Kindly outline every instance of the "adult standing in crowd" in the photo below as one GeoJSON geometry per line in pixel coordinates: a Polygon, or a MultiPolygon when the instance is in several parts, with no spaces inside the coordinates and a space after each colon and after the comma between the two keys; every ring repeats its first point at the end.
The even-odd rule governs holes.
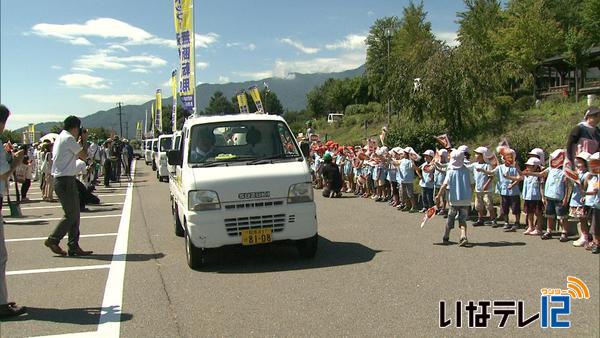
{"type": "Polygon", "coordinates": [[[599,151],[600,147],[600,130],[597,128],[600,121],[600,108],[592,106],[588,107],[584,115],[584,120],[577,125],[571,132],[569,135],[567,143],[567,158],[571,166],[574,162],[574,157],[583,151],[593,154],[599,151]]]}
{"type": "Polygon", "coordinates": [[[61,220],[45,242],[45,245],[54,253],[63,256],[67,255],[72,256],[86,256],[92,254],[92,251],[83,251],[79,245],[80,208],[79,193],[75,177],[77,173],[76,163],[77,159],[86,160],[88,155],[87,142],[87,132],[81,129],[81,120],[75,116],[68,116],[64,122],[64,128],[56,139],[53,151],[53,156],[52,175],[55,179],[55,190],[60,202],[65,215],[61,220]],[[65,252],[59,245],[60,241],[68,232],[68,252],[65,252]]]}
{"type": "Polygon", "coordinates": [[[111,143],[110,139],[109,139],[104,142],[103,146],[103,150],[101,154],[102,158],[101,161],[103,168],[104,182],[104,186],[108,188],[109,186],[110,188],[110,184],[112,173],[112,162],[110,157],[111,157],[110,153],[111,143]]]}
{"type": "MultiPolygon", "coordinates": [[[[5,244],[3,219],[0,212],[0,318],[4,318],[12,316],[17,316],[26,312],[25,308],[17,305],[13,302],[9,302],[8,299],[6,274],[7,252],[5,244]]],[[[5,189],[6,180],[11,176],[13,172],[23,161],[25,153],[23,149],[13,154],[13,161],[9,164],[7,160],[7,155],[3,147],[0,147],[0,195],[5,189]]],[[[10,112],[6,106],[0,104],[0,133],[4,131],[7,120],[10,114],[10,112]]]]}
{"type": "Polygon", "coordinates": [[[43,177],[42,186],[43,186],[42,191],[43,191],[42,196],[44,201],[50,202],[54,202],[53,191],[54,193],[54,179],[52,175],[52,168],[53,158],[52,160],[53,145],[50,141],[44,144],[43,149],[43,158],[41,168],[43,177]]]}
{"type": "Polygon", "coordinates": [[[134,155],[133,147],[130,145],[129,140],[125,139],[123,141],[123,153],[122,157],[125,170],[126,177],[131,180],[131,167],[134,155]]]}

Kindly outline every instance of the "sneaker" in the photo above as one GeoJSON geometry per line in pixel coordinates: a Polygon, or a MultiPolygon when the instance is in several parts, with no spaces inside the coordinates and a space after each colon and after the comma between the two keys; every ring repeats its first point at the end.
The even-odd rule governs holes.
{"type": "Polygon", "coordinates": [[[569,239],[566,233],[561,233],[560,237],[559,241],[560,239],[560,242],[568,242],[569,240],[569,239]]]}
{"type": "Polygon", "coordinates": [[[496,228],[500,227],[500,226],[497,222],[496,220],[492,220],[491,223],[492,228],[496,228]]]}
{"type": "Polygon", "coordinates": [[[460,247],[466,247],[464,246],[468,245],[468,241],[466,237],[462,237],[459,242],[458,245],[460,247]]]}
{"type": "Polygon", "coordinates": [[[527,228],[523,233],[525,235],[531,235],[532,231],[531,228],[527,228]]]}
{"type": "Polygon", "coordinates": [[[572,242],[573,246],[578,247],[585,247],[588,242],[587,238],[583,236],[578,239],[579,240],[572,242]]]}
{"type": "Polygon", "coordinates": [[[503,227],[504,230],[506,231],[510,229],[511,229],[511,227],[509,223],[505,223],[505,225],[503,227]]]}
{"type": "Polygon", "coordinates": [[[594,245],[594,243],[592,242],[587,242],[585,246],[584,247],[587,251],[591,251],[594,245]]]}
{"type": "Polygon", "coordinates": [[[509,232],[516,232],[518,230],[519,226],[516,224],[512,226],[508,231],[509,232]]]}
{"type": "Polygon", "coordinates": [[[486,223],[482,222],[484,221],[480,219],[475,222],[473,224],[474,227],[482,226],[486,223]]]}
{"type": "Polygon", "coordinates": [[[423,208],[418,212],[425,213],[427,210],[427,208],[423,208]]]}
{"type": "Polygon", "coordinates": [[[449,244],[449,237],[443,237],[443,241],[442,239],[443,244],[449,244]]]}
{"type": "Polygon", "coordinates": [[[540,230],[536,229],[534,230],[531,232],[530,231],[530,235],[535,236],[541,236],[542,234],[542,232],[540,230]]]}
{"type": "Polygon", "coordinates": [[[552,239],[552,233],[550,231],[546,231],[541,237],[542,240],[545,240],[552,239]]]}
{"type": "Polygon", "coordinates": [[[594,244],[591,250],[592,252],[592,254],[599,254],[600,252],[600,247],[598,245],[594,244]]]}

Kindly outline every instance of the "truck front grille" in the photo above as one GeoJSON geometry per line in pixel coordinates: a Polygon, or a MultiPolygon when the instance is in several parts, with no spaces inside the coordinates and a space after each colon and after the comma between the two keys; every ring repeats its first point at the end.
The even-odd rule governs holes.
{"type": "Polygon", "coordinates": [[[228,235],[232,237],[242,236],[240,231],[250,229],[271,228],[274,233],[283,231],[286,223],[286,214],[276,214],[274,215],[265,215],[244,217],[232,218],[228,218],[224,219],[225,227],[228,235]]]}

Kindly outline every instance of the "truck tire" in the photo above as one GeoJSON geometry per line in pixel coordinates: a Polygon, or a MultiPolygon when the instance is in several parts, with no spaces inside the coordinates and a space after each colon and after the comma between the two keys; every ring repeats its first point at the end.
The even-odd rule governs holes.
{"type": "Polygon", "coordinates": [[[188,266],[192,269],[196,269],[200,268],[205,265],[206,261],[206,250],[201,249],[196,247],[191,240],[189,236],[189,232],[185,230],[186,258],[188,266]]]}
{"type": "Polygon", "coordinates": [[[296,241],[296,247],[301,258],[309,259],[314,257],[317,251],[318,245],[318,234],[316,234],[312,237],[296,241]]]}

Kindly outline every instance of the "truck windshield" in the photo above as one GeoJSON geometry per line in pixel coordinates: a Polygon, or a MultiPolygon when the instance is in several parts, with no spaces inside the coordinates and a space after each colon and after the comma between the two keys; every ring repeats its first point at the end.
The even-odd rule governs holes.
{"type": "Polygon", "coordinates": [[[296,159],[302,156],[289,129],[285,123],[278,121],[229,121],[209,124],[201,124],[193,126],[190,133],[189,164],[217,161],[217,162],[230,162],[248,160],[258,160],[262,159],[279,160],[296,159]]]}
{"type": "Polygon", "coordinates": [[[171,136],[166,138],[162,138],[160,141],[160,152],[165,152],[169,150],[171,150],[172,140],[171,136]]]}

